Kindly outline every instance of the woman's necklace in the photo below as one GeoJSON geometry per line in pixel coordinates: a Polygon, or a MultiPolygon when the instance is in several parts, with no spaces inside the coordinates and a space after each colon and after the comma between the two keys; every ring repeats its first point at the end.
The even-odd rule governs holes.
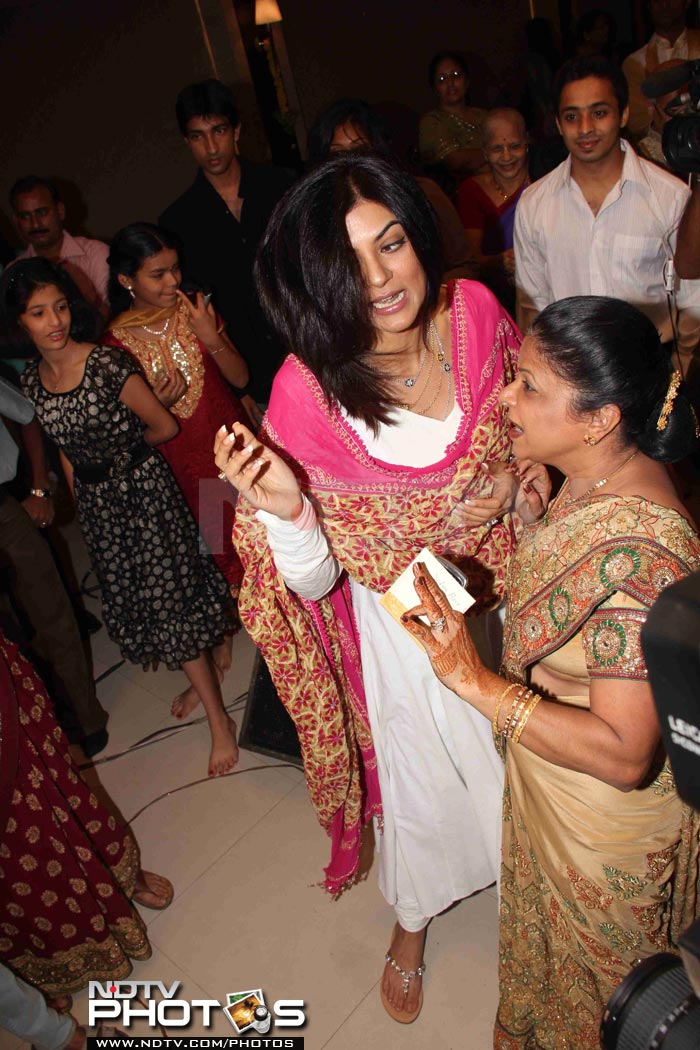
{"type": "Polygon", "coordinates": [[[416,384],[422,373],[427,355],[427,348],[424,344],[419,369],[415,376],[409,377],[394,376],[390,377],[391,381],[403,383],[407,388],[413,388],[416,384]]]}
{"type": "Polygon", "coordinates": [[[527,185],[527,179],[520,183],[514,189],[507,191],[500,184],[493,173],[491,173],[494,185],[498,193],[500,193],[504,202],[521,188],[527,185]]]}
{"type": "MultiPolygon", "coordinates": [[[[583,501],[590,497],[596,490],[602,487],[606,484],[622,470],[626,465],[632,461],[638,453],[639,448],[628,457],[614,470],[610,474],[596,482],[581,495],[577,497],[567,496],[564,502],[566,507],[574,503],[583,501]]],[[[567,478],[567,484],[569,484],[569,479],[567,478]]]]}
{"type": "Polygon", "coordinates": [[[437,344],[437,348],[431,356],[431,363],[426,381],[420,394],[412,404],[404,403],[400,405],[401,408],[412,411],[417,414],[426,415],[438,400],[443,388],[443,377],[447,376],[446,410],[443,419],[447,419],[450,409],[452,383],[451,366],[446,359],[445,349],[436,326],[431,319],[429,326],[428,338],[433,337],[437,344]],[[441,372],[434,396],[426,406],[418,408],[421,398],[428,388],[433,366],[433,361],[437,361],[441,372]]]}
{"type": "Polygon", "coordinates": [[[157,337],[161,337],[166,333],[168,329],[170,324],[171,318],[168,318],[165,322],[163,326],[160,330],[150,327],[144,323],[141,326],[142,329],[148,333],[157,337]]]}

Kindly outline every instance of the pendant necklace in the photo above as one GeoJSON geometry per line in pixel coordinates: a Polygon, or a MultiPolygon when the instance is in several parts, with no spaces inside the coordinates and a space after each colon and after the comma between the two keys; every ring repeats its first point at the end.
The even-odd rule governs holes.
{"type": "Polygon", "coordinates": [[[421,415],[426,415],[439,398],[443,386],[442,381],[443,375],[447,375],[447,390],[445,420],[449,414],[452,384],[451,365],[446,359],[445,349],[436,326],[431,319],[429,326],[429,337],[433,337],[437,344],[437,348],[431,356],[431,363],[424,390],[426,390],[429,382],[434,360],[436,360],[442,373],[435,394],[427,406],[420,409],[417,406],[421,396],[411,405],[404,403],[400,407],[414,412],[421,415]]]}
{"type": "Polygon", "coordinates": [[[390,377],[391,381],[401,383],[408,388],[413,388],[416,384],[422,373],[427,354],[427,347],[424,345],[418,371],[414,377],[408,377],[394,376],[390,377]]]}

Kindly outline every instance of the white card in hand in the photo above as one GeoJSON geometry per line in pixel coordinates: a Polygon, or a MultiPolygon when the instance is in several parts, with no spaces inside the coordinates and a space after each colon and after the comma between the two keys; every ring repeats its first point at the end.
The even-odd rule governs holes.
{"type": "MultiPolygon", "coordinates": [[[[424,548],[395,582],[387,593],[380,599],[380,603],[399,624],[403,613],[419,604],[419,600],[415,590],[413,566],[419,562],[424,563],[432,577],[444,593],[451,606],[458,611],[464,613],[473,605],[475,600],[464,587],[459,584],[428,548],[424,548]]],[[[420,617],[427,624],[427,618],[420,617]]]]}

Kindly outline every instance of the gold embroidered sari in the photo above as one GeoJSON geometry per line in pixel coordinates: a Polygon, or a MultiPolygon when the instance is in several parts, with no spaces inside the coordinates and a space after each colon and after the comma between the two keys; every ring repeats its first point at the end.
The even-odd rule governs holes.
{"type": "MultiPolygon", "coordinates": [[[[640,958],[674,949],[676,937],[697,913],[700,821],[679,800],[667,762],[646,786],[625,793],[585,774],[553,765],[518,744],[508,748],[504,805],[500,931],[500,1003],[493,1045],[502,1050],[598,1050],[602,1009],[613,990],[640,958]]],[[[637,498],[602,496],[581,505],[555,507],[539,524],[526,529],[509,571],[504,670],[509,678],[524,681],[532,664],[539,663],[579,686],[595,678],[646,679],[639,635],[648,610],[662,588],[699,568],[700,542],[687,521],[676,512],[637,498]]],[[[588,709],[588,696],[559,695],[559,702],[588,709]]]]}

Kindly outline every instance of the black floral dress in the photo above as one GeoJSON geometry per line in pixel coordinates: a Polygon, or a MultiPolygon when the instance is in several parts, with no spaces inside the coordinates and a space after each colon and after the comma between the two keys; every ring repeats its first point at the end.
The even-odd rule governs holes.
{"type": "Polygon", "coordinates": [[[203,546],[194,520],[166,462],[157,451],[136,466],[129,465],[135,450],[143,449],[144,424],[119,398],[124,383],[140,370],[129,355],[112,347],[95,347],[88,356],[82,382],[70,392],[51,393],[41,384],[36,361],[26,367],[21,384],[47,434],[53,439],[75,469],[74,484],[79,519],[101,590],[106,630],[128,660],[148,667],[161,661],[174,670],[220,641],[234,621],[228,584],[203,546]],[[112,464],[104,480],[81,480],[79,476],[97,465],[112,464]]]}

